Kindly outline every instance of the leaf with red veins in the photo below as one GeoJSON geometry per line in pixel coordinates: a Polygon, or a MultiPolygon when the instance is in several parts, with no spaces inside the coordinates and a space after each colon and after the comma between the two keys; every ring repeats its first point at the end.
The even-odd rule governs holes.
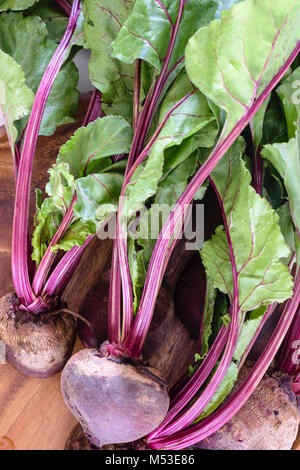
{"type": "Polygon", "coordinates": [[[226,112],[227,117],[222,136],[225,138],[256,100],[291,54],[300,38],[300,3],[296,0],[287,0],[283,2],[279,0],[246,0],[223,12],[220,19],[213,21],[206,27],[200,29],[190,40],[186,50],[186,65],[189,76],[193,83],[215,104],[226,112]]]}
{"type": "Polygon", "coordinates": [[[171,1],[165,0],[137,0],[133,10],[122,28],[113,44],[113,56],[123,62],[131,65],[136,59],[143,59],[149,63],[160,73],[167,57],[169,58],[168,69],[173,70],[178,69],[177,74],[182,67],[177,67],[183,60],[185,48],[190,37],[195,32],[201,27],[206,25],[215,17],[216,11],[216,2],[213,0],[204,0],[200,2],[197,0],[175,0],[171,1]]]}
{"type": "Polygon", "coordinates": [[[212,238],[204,244],[201,252],[202,260],[208,274],[212,279],[216,287],[233,299],[233,282],[232,265],[229,254],[229,242],[232,247],[236,266],[239,291],[239,306],[242,311],[247,311],[275,302],[283,302],[292,295],[293,281],[288,269],[280,260],[289,256],[289,249],[286,245],[278,224],[279,218],[276,212],[272,209],[267,200],[259,196],[251,186],[251,176],[241,157],[244,151],[244,140],[240,138],[227,153],[211,174],[211,179],[219,196],[221,206],[229,231],[229,241],[223,227],[218,227],[212,238]]]}

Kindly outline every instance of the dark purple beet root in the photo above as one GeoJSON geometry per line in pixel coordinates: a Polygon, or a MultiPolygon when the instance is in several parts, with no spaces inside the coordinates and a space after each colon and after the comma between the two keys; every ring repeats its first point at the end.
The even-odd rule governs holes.
{"type": "Polygon", "coordinates": [[[87,450],[85,451],[94,450],[131,450],[131,444],[117,444],[113,445],[113,444],[100,447],[97,447],[92,444],[85,435],[83,431],[82,426],[78,423],[72,430],[67,439],[64,451],[65,450],[87,450]]]}
{"type": "MultiPolygon", "coordinates": [[[[194,448],[202,449],[223,450],[290,450],[297,436],[300,421],[300,414],[297,407],[296,398],[292,391],[292,383],[290,377],[279,372],[266,374],[250,398],[233,418],[229,422],[208,438],[198,443],[194,448]]],[[[238,383],[242,383],[249,373],[252,368],[247,362],[241,372],[238,383]]]]}
{"type": "Polygon", "coordinates": [[[206,277],[205,270],[200,257],[197,253],[189,262],[181,274],[177,283],[174,296],[175,309],[176,313],[188,330],[192,338],[198,338],[200,334],[200,330],[202,314],[204,309],[206,292],[206,277]]]}
{"type": "Polygon", "coordinates": [[[38,315],[32,315],[18,309],[17,304],[17,299],[15,293],[10,293],[0,299],[0,337],[6,346],[6,359],[12,366],[20,372],[26,375],[38,378],[45,378],[50,377],[61,371],[71,355],[74,346],[76,335],[76,324],[74,318],[68,314],[62,311],[51,312],[38,315]]]}
{"type": "Polygon", "coordinates": [[[82,426],[85,434],[91,443],[98,447],[106,445],[132,442],[144,436],[156,428],[163,420],[168,410],[169,404],[168,387],[157,371],[141,364],[137,365],[125,358],[104,357],[95,349],[86,349],[80,351],[69,360],[62,373],[61,382],[63,397],[70,410],[82,426]]]}

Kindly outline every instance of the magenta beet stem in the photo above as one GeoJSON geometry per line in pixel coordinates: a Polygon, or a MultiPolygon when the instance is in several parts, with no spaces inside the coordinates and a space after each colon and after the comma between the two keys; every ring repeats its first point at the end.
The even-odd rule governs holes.
{"type": "Polygon", "coordinates": [[[19,174],[16,191],[13,228],[12,249],[12,273],[15,290],[18,297],[19,301],[25,305],[31,304],[36,298],[31,286],[28,269],[27,254],[27,231],[29,215],[29,206],[32,171],[35,150],[39,131],[47,99],[57,76],[66,58],[66,52],[77,23],[80,11],[80,0],[74,0],[71,13],[66,31],[45,72],[37,92],[29,119],[20,161],[19,174]]]}
{"type": "Polygon", "coordinates": [[[71,6],[68,2],[67,0],[55,0],[56,2],[64,12],[67,16],[70,16],[71,12],[71,6]]]}
{"type": "Polygon", "coordinates": [[[294,294],[293,298],[288,301],[281,317],[272,336],[260,357],[242,386],[232,395],[230,399],[221,405],[219,409],[199,423],[165,438],[158,438],[148,443],[148,447],[152,449],[171,449],[180,450],[197,443],[207,438],[223,426],[236,414],[249,398],[254,391],[266,372],[270,364],[275,357],[279,349],[281,344],[291,325],[298,308],[300,300],[300,277],[298,273],[295,285],[294,294]]]}

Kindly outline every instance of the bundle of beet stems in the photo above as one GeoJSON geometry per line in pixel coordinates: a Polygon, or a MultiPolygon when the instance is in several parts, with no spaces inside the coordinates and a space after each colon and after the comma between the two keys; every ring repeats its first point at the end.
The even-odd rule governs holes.
{"type": "MultiPolygon", "coordinates": [[[[33,324],[39,334],[43,325],[56,324],[62,315],[72,318],[65,307],[60,305],[60,297],[84,249],[92,237],[114,218],[116,223],[113,249],[108,310],[108,340],[101,345],[80,351],[67,362],[62,375],[62,393],[69,408],[78,419],[89,442],[97,447],[127,443],[125,448],[144,449],[183,449],[193,445],[199,445],[235,416],[255,391],[273,361],[292,378],[285,382],[290,403],[285,412],[290,412],[292,432],[278,446],[291,447],[299,422],[295,395],[299,393],[299,363],[298,358],[300,281],[298,267],[300,220],[297,201],[297,183],[300,177],[298,136],[299,126],[299,105],[294,93],[298,75],[300,4],[295,0],[253,0],[221,2],[213,0],[137,0],[133,2],[83,0],[82,7],[74,0],[71,11],[68,2],[58,2],[70,16],[67,29],[44,73],[34,99],[20,66],[4,51],[0,59],[15,71],[21,104],[15,116],[10,116],[2,103],[16,168],[16,194],[12,262],[15,293],[2,298],[0,334],[11,352],[11,362],[31,374],[31,366],[24,366],[24,351],[9,344],[19,326],[33,324]],[[199,308],[200,330],[199,352],[189,370],[169,393],[165,378],[143,361],[143,349],[151,324],[156,303],[168,264],[194,205],[200,204],[208,186],[215,194],[222,216],[222,223],[203,245],[199,245],[204,300],[199,308]],[[91,81],[96,88],[85,123],[61,149],[50,173],[46,199],[38,192],[34,234],[31,243],[28,234],[29,192],[34,151],[50,91],[73,45],[83,44],[91,50],[89,69],[91,81]],[[245,375],[241,370],[258,337],[263,333],[266,339],[258,358],[245,375]],[[266,327],[279,304],[284,305],[272,331],[265,333],[266,327]],[[26,114],[31,109],[28,122],[16,129],[13,124],[26,114]],[[155,216],[155,208],[167,204],[170,210],[161,217],[155,216]],[[155,222],[159,229],[156,236],[148,236],[155,222]],[[32,269],[28,256],[30,252],[35,265],[32,269]]],[[[60,369],[70,354],[70,348],[56,341],[55,350],[63,351],[55,371],[60,369]]],[[[10,12],[10,21],[28,22],[29,17],[10,12]]],[[[46,366],[44,351],[38,366],[43,371],[46,366]]],[[[67,325],[65,330],[74,339],[73,325],[67,325]]],[[[34,337],[34,347],[44,340],[34,337]]]]}

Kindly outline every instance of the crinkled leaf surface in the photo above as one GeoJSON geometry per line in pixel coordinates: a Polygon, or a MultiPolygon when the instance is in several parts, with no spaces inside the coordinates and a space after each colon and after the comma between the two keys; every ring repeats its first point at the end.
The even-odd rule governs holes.
{"type": "Polygon", "coordinates": [[[111,161],[108,157],[129,152],[132,138],[132,133],[131,126],[122,118],[118,116],[109,116],[102,118],[98,118],[87,126],[79,128],[66,144],[61,147],[57,159],[58,162],[64,162],[69,164],[70,170],[76,179],[80,178],[92,173],[97,173],[111,165],[111,161]]]}
{"type": "Polygon", "coordinates": [[[92,221],[84,222],[80,219],[74,221],[65,233],[59,243],[52,248],[52,251],[55,252],[59,250],[68,251],[75,246],[82,246],[85,242],[88,235],[95,234],[96,230],[96,226],[92,221]]]}
{"type": "Polygon", "coordinates": [[[129,121],[132,119],[132,94],[134,86],[134,67],[131,65],[127,65],[111,58],[112,48],[111,43],[115,39],[121,28],[131,11],[134,3],[133,1],[105,0],[84,0],[83,7],[85,20],[84,25],[85,42],[84,47],[91,49],[91,56],[89,64],[89,73],[91,81],[95,87],[102,92],[102,101],[103,111],[109,114],[114,114],[121,115],[129,121]]]}
{"type": "Polygon", "coordinates": [[[186,68],[192,82],[214,103],[226,112],[227,117],[223,132],[223,138],[227,135],[252,105],[254,101],[263,91],[291,54],[300,38],[299,24],[300,20],[300,3],[295,0],[246,0],[221,13],[221,19],[212,21],[209,25],[198,30],[190,40],[186,49],[186,68]]]}
{"type": "Polygon", "coordinates": [[[26,86],[24,74],[20,66],[11,57],[0,50],[0,109],[2,113],[12,153],[14,154],[14,145],[17,138],[17,130],[14,124],[15,121],[20,119],[29,114],[34,98],[32,91],[26,86]]]}
{"type": "MultiPolygon", "coordinates": [[[[239,305],[242,311],[252,310],[263,304],[268,304],[275,301],[282,302],[292,295],[293,282],[287,267],[280,260],[289,255],[289,250],[281,233],[278,223],[279,217],[266,200],[258,195],[250,184],[251,176],[241,158],[243,151],[243,142],[240,138],[227,153],[212,173],[211,177],[220,195],[230,235],[238,277],[239,297],[239,305]]],[[[205,242],[201,251],[203,263],[209,276],[213,279],[215,286],[223,292],[228,294],[231,300],[233,296],[233,282],[232,267],[229,254],[229,246],[224,228],[219,226],[210,241],[205,242]]]]}
{"type": "MultiPolygon", "coordinates": [[[[48,34],[46,26],[37,16],[23,18],[23,13],[3,13],[0,17],[0,48],[14,59],[21,67],[25,75],[27,84],[34,93],[36,92],[47,66],[57,47],[56,43],[48,39],[48,34]]],[[[76,112],[79,94],[76,89],[78,81],[78,72],[74,63],[70,62],[64,65],[57,78],[48,98],[40,130],[40,135],[52,135],[57,126],[73,121],[74,116],[76,112]]],[[[73,37],[75,44],[79,40],[76,31],[73,37]]],[[[22,126],[25,126],[26,122],[22,121],[22,126]]]]}

